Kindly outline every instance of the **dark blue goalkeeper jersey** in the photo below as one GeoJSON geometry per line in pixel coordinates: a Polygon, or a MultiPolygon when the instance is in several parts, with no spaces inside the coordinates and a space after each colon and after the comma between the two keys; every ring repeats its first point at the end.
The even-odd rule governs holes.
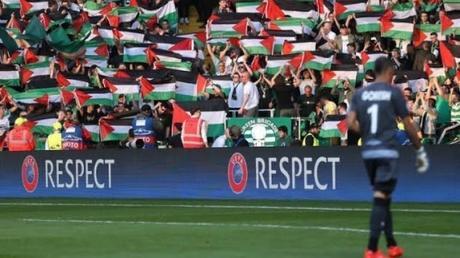
{"type": "Polygon", "coordinates": [[[399,154],[397,150],[397,142],[395,136],[397,132],[397,117],[403,118],[409,115],[407,107],[403,96],[401,90],[386,83],[374,83],[366,87],[358,90],[352,99],[351,110],[356,112],[360,127],[363,145],[362,155],[364,159],[394,158],[398,158],[399,154]]]}

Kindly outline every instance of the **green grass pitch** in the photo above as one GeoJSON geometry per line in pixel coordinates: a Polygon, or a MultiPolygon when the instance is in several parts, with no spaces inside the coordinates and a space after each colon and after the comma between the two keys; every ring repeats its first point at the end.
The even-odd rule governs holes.
{"type": "MultiPolygon", "coordinates": [[[[367,229],[370,204],[341,202],[271,201],[253,201],[117,200],[57,199],[33,199],[23,200],[1,199],[0,204],[0,258],[73,258],[92,257],[97,258],[194,257],[198,258],[211,257],[215,258],[238,257],[284,257],[344,258],[361,257],[367,241],[367,229]]],[[[457,257],[460,252],[460,206],[455,204],[393,204],[396,238],[405,249],[407,258],[438,258],[457,257]]],[[[382,238],[379,245],[384,249],[384,242],[382,238]]]]}

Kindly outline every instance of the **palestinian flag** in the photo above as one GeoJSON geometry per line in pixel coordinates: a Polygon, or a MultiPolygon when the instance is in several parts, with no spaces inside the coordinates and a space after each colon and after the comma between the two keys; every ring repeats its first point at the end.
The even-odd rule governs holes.
{"type": "Polygon", "coordinates": [[[132,127],[132,120],[130,119],[125,119],[111,120],[101,119],[99,122],[99,128],[100,132],[99,133],[101,142],[114,141],[119,141],[124,140],[128,138],[129,131],[132,127]]]}
{"type": "Polygon", "coordinates": [[[197,101],[198,97],[206,88],[206,84],[198,83],[198,78],[202,75],[186,72],[178,71],[174,71],[174,75],[176,79],[176,101],[197,101]]]}
{"type": "Polygon", "coordinates": [[[294,67],[299,68],[303,70],[308,68],[321,71],[323,70],[330,69],[331,67],[334,55],[331,51],[310,51],[298,55],[291,60],[290,62],[294,67]]]}
{"type": "Polygon", "coordinates": [[[443,0],[442,3],[443,1],[444,8],[446,12],[456,11],[460,11],[460,0],[443,0]]]}
{"type": "Polygon", "coordinates": [[[20,10],[21,16],[48,9],[49,5],[48,6],[48,1],[38,0],[19,0],[20,4],[20,10]]]}
{"type": "Polygon", "coordinates": [[[316,41],[314,40],[308,40],[302,39],[304,40],[286,41],[285,41],[282,47],[282,49],[281,54],[285,55],[288,54],[297,53],[301,53],[307,51],[315,51],[316,49],[316,41]]]}
{"type": "Polygon", "coordinates": [[[285,41],[296,41],[297,37],[294,31],[289,31],[269,30],[264,30],[263,35],[266,36],[273,37],[275,42],[274,51],[276,53],[281,53],[282,51],[283,45],[285,41]]]}
{"type": "Polygon", "coordinates": [[[415,47],[419,47],[423,42],[427,41],[431,41],[430,36],[431,33],[436,32],[438,35],[438,39],[440,40],[444,40],[445,36],[441,34],[441,28],[440,24],[416,24],[414,30],[413,38],[412,40],[415,47]]]}
{"type": "Polygon", "coordinates": [[[445,68],[441,65],[435,65],[425,64],[424,70],[426,74],[429,78],[434,77],[440,80],[443,80],[445,77],[446,79],[446,72],[445,68]]]}
{"type": "Polygon", "coordinates": [[[221,19],[215,20],[209,23],[207,27],[207,35],[208,39],[211,38],[222,38],[239,37],[247,35],[248,31],[249,21],[248,17],[238,21],[234,20],[227,20],[221,19]]]}
{"type": "Polygon", "coordinates": [[[195,108],[201,108],[201,119],[205,120],[208,124],[208,137],[212,137],[215,138],[220,136],[224,134],[225,123],[227,116],[227,110],[226,112],[227,107],[225,101],[219,100],[209,100],[211,101],[189,102],[178,102],[177,104],[181,109],[187,112],[191,112],[190,111],[195,108]]]}
{"type": "Polygon", "coordinates": [[[172,51],[189,50],[194,50],[195,43],[193,38],[184,37],[178,36],[168,36],[150,35],[146,35],[145,38],[145,42],[148,43],[153,43],[155,44],[155,48],[159,49],[172,51]]]}
{"type": "Polygon", "coordinates": [[[238,13],[259,13],[259,11],[257,10],[260,5],[262,1],[258,0],[240,0],[235,3],[236,11],[238,13]]]}
{"type": "Polygon", "coordinates": [[[440,52],[443,66],[447,68],[455,68],[460,61],[460,46],[456,45],[452,45],[442,41],[440,43],[440,52]]]}
{"type": "Polygon", "coordinates": [[[330,70],[326,70],[322,71],[322,81],[323,85],[329,88],[331,88],[335,86],[337,82],[337,80],[340,80],[339,85],[339,87],[343,87],[343,83],[342,82],[343,80],[347,80],[349,81],[351,85],[355,86],[358,72],[358,67],[355,65],[339,65],[333,64],[330,70]]]}
{"type": "Polygon", "coordinates": [[[355,14],[356,18],[355,17],[356,23],[356,28],[358,33],[375,32],[380,32],[380,17],[384,14],[381,12],[374,13],[370,12],[366,12],[364,13],[359,13],[355,14]]]}
{"type": "Polygon", "coordinates": [[[138,14],[138,8],[136,7],[129,6],[126,6],[122,7],[117,7],[113,9],[112,10],[110,13],[111,16],[115,16],[118,17],[120,23],[129,23],[133,21],[137,18],[138,14]]]}
{"type": "Polygon", "coordinates": [[[313,3],[299,1],[293,0],[268,0],[264,3],[258,7],[259,12],[263,14],[267,19],[274,20],[286,17],[306,19],[311,19],[316,20],[320,17],[313,3]]]}
{"type": "Polygon", "coordinates": [[[47,105],[50,103],[60,103],[61,99],[60,98],[60,92],[58,87],[52,87],[46,88],[46,83],[42,88],[30,89],[23,92],[13,93],[11,95],[16,102],[28,105],[32,104],[36,104],[47,105]]]}
{"type": "Polygon", "coordinates": [[[175,7],[174,0],[169,0],[171,1],[163,1],[160,6],[154,6],[157,8],[153,9],[140,8],[142,14],[145,18],[149,19],[149,17],[156,17],[157,21],[167,20],[169,23],[170,27],[173,31],[177,29],[178,21],[178,14],[175,7]]]}
{"type": "Polygon", "coordinates": [[[182,38],[188,38],[193,40],[196,48],[200,50],[204,49],[206,41],[206,32],[195,32],[197,33],[185,34],[178,34],[177,37],[182,38]]]}
{"type": "Polygon", "coordinates": [[[388,57],[388,54],[387,54],[383,52],[378,52],[364,51],[362,52],[361,53],[361,57],[362,63],[364,66],[364,71],[371,70],[375,69],[374,68],[375,62],[378,58],[383,57],[388,57]]]}
{"type": "Polygon", "coordinates": [[[57,121],[57,117],[55,113],[49,113],[47,114],[32,116],[27,117],[28,122],[33,126],[32,129],[33,133],[39,134],[42,135],[48,135],[52,133],[53,131],[53,124],[57,121]]]}
{"type": "Polygon", "coordinates": [[[113,78],[107,77],[101,80],[104,87],[114,94],[136,95],[140,94],[139,93],[139,86],[136,80],[135,79],[113,78]]]}
{"type": "Polygon", "coordinates": [[[389,18],[396,19],[405,19],[414,17],[417,14],[415,8],[414,3],[410,2],[405,2],[407,3],[398,3],[392,6],[392,8],[387,11],[386,14],[389,18]]]}
{"type": "Polygon", "coordinates": [[[267,62],[265,68],[265,74],[272,75],[276,74],[279,70],[279,69],[283,67],[291,61],[294,57],[298,56],[298,54],[289,54],[287,55],[277,55],[267,56],[267,62]]]}
{"type": "Polygon", "coordinates": [[[253,37],[242,37],[240,41],[240,46],[246,50],[249,55],[269,55],[273,54],[274,44],[274,38],[272,37],[255,37],[251,36],[253,37]]]}
{"type": "Polygon", "coordinates": [[[108,45],[113,46],[115,45],[115,40],[116,38],[114,32],[115,30],[109,27],[102,27],[96,28],[96,26],[93,30],[95,35],[88,37],[92,39],[98,36],[100,36],[108,45]]]}
{"type": "Polygon", "coordinates": [[[412,92],[417,92],[422,91],[426,89],[428,84],[428,77],[426,73],[425,72],[409,70],[410,71],[406,71],[402,70],[404,71],[396,71],[395,75],[396,75],[394,82],[397,87],[401,89],[410,88],[414,91],[412,92]]]}
{"type": "Polygon", "coordinates": [[[142,43],[144,44],[125,44],[123,58],[123,62],[132,63],[150,63],[156,60],[163,62],[178,62],[178,63],[182,62],[182,56],[171,51],[164,50],[160,49],[153,49],[149,48],[152,44],[148,44],[142,43]]]}
{"type": "Polygon", "coordinates": [[[237,23],[243,20],[248,20],[248,26],[251,26],[255,31],[256,32],[260,32],[260,30],[264,28],[264,20],[263,20],[261,15],[260,14],[248,13],[222,13],[218,14],[215,14],[209,18],[210,22],[218,20],[223,21],[233,21],[237,23]]]}
{"type": "Polygon", "coordinates": [[[412,22],[412,18],[407,18],[409,19],[400,19],[382,20],[381,23],[381,33],[382,37],[386,37],[395,39],[408,40],[410,41],[412,38],[414,28],[414,24],[412,22]]]}
{"type": "Polygon", "coordinates": [[[16,67],[17,66],[11,65],[0,64],[0,85],[9,86],[19,86],[20,84],[20,77],[19,72],[16,67]]]}
{"type": "Polygon", "coordinates": [[[140,89],[143,99],[152,100],[168,100],[176,98],[176,83],[173,77],[169,77],[158,79],[149,79],[142,77],[139,81],[140,89]]]}
{"type": "Polygon", "coordinates": [[[267,23],[267,29],[274,30],[290,30],[295,32],[296,34],[301,35],[304,33],[304,19],[294,18],[281,18],[283,19],[275,20],[271,21],[267,23]]]}
{"type": "Polygon", "coordinates": [[[68,90],[72,90],[78,88],[86,88],[90,87],[90,84],[89,79],[87,75],[83,75],[67,73],[58,72],[56,76],[56,80],[59,86],[68,88],[66,89],[68,90]]]}
{"type": "Polygon", "coordinates": [[[8,9],[20,9],[20,0],[2,0],[3,8],[8,9]]]}
{"type": "Polygon", "coordinates": [[[141,30],[136,30],[126,29],[120,30],[122,29],[114,29],[114,36],[120,40],[120,42],[124,44],[129,43],[140,43],[144,42],[145,33],[141,30]]]}
{"type": "Polygon", "coordinates": [[[441,27],[441,31],[443,35],[449,35],[453,34],[456,35],[460,35],[460,11],[456,11],[454,12],[450,12],[446,14],[441,13],[440,18],[441,27]]]}
{"type": "Polygon", "coordinates": [[[74,91],[74,95],[77,105],[81,107],[90,105],[111,106],[113,105],[113,94],[107,89],[95,89],[90,88],[86,89],[77,89],[74,91]]]}
{"type": "Polygon", "coordinates": [[[123,54],[123,62],[128,63],[150,63],[147,56],[147,52],[150,45],[151,44],[125,44],[123,54]]]}
{"type": "Polygon", "coordinates": [[[96,40],[87,41],[84,45],[86,49],[85,56],[86,63],[85,66],[90,67],[94,65],[101,67],[107,67],[107,64],[109,56],[109,47],[104,41],[94,39],[96,40]]]}
{"type": "Polygon", "coordinates": [[[367,1],[363,0],[336,0],[334,6],[334,10],[335,14],[338,18],[342,20],[347,19],[348,16],[352,14],[357,13],[366,12],[367,8],[367,1]]]}
{"type": "Polygon", "coordinates": [[[33,78],[40,76],[48,76],[49,78],[50,72],[50,62],[48,61],[43,61],[45,62],[41,62],[24,65],[21,70],[21,80],[23,83],[27,83],[29,81],[33,78]]]}
{"type": "Polygon", "coordinates": [[[89,17],[102,17],[102,12],[104,9],[104,5],[102,4],[97,3],[93,1],[89,0],[90,1],[86,1],[83,6],[83,11],[87,12],[89,17]]]}
{"type": "Polygon", "coordinates": [[[188,61],[177,62],[175,61],[161,61],[154,65],[154,69],[169,69],[179,71],[190,72],[192,69],[192,63],[188,61]]]}
{"type": "Polygon", "coordinates": [[[341,137],[347,133],[348,129],[345,115],[330,115],[328,116],[327,116],[321,127],[321,128],[319,136],[321,138],[332,138],[341,137]]]}
{"type": "Polygon", "coordinates": [[[222,89],[223,92],[228,96],[232,87],[232,78],[230,75],[227,75],[223,76],[213,76],[208,79],[210,79],[212,83],[211,86],[214,85],[219,85],[222,89]]]}
{"type": "Polygon", "coordinates": [[[94,142],[100,142],[100,129],[99,124],[84,124],[83,126],[83,130],[86,131],[86,134],[91,136],[91,141],[94,142]]]}

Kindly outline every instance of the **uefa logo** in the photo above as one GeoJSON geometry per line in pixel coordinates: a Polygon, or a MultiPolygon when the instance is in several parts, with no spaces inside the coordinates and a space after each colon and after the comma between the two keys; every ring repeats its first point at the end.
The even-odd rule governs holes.
{"type": "Polygon", "coordinates": [[[229,160],[227,172],[228,174],[228,182],[230,187],[235,194],[241,194],[245,189],[247,184],[248,178],[248,172],[247,165],[246,161],[244,157],[241,153],[234,153],[229,160]]]}
{"type": "Polygon", "coordinates": [[[38,167],[37,163],[34,157],[29,155],[24,160],[22,164],[21,175],[22,181],[24,188],[27,192],[31,193],[35,191],[38,185],[39,174],[38,167]]]}

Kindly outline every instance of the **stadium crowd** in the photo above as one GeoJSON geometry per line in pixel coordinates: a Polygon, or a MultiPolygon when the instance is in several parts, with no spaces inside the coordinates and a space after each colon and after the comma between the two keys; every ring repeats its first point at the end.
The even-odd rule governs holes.
{"type": "MultiPolygon", "coordinates": [[[[365,86],[374,81],[373,62],[381,56],[392,59],[396,72],[393,83],[403,91],[409,108],[425,144],[456,143],[460,119],[460,74],[456,66],[460,53],[460,30],[455,19],[460,19],[460,1],[423,0],[417,1],[340,0],[334,1],[266,0],[220,1],[180,0],[82,1],[3,0],[0,18],[1,57],[0,72],[0,147],[14,151],[41,149],[49,150],[122,147],[131,148],[181,147],[188,148],[252,146],[253,141],[240,126],[226,124],[231,119],[276,118],[291,118],[292,126],[278,125],[276,146],[360,145],[359,136],[348,131],[344,122],[354,91],[365,86]],[[190,33],[192,18],[204,23],[203,29],[190,33]],[[189,11],[193,4],[198,11],[198,17],[191,17],[189,11]]],[[[403,128],[399,126],[398,139],[403,145],[408,142],[403,128]]]]}

